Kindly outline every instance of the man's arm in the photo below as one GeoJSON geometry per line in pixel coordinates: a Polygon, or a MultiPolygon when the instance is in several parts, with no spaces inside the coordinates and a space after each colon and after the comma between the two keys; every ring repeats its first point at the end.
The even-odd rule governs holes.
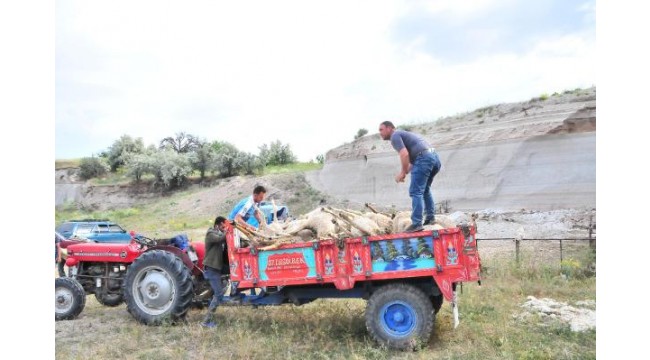
{"type": "Polygon", "coordinates": [[[397,174],[395,178],[396,182],[404,182],[406,174],[410,173],[410,167],[409,154],[406,148],[406,146],[399,151],[399,156],[401,164],[401,172],[397,174]]]}
{"type": "Polygon", "coordinates": [[[235,220],[239,225],[244,227],[250,230],[255,231],[256,229],[252,226],[246,222],[240,214],[238,214],[235,216],[235,220]]]}
{"type": "Polygon", "coordinates": [[[225,234],[219,231],[214,230],[212,231],[208,231],[205,240],[206,248],[209,243],[220,243],[225,241],[225,234]]]}
{"type": "Polygon", "coordinates": [[[254,215],[261,227],[265,225],[266,225],[266,221],[259,207],[254,205],[254,215]]]}

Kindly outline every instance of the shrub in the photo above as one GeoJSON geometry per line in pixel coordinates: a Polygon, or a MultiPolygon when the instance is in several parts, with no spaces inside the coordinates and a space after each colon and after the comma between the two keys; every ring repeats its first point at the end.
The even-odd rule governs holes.
{"type": "Polygon", "coordinates": [[[152,166],[157,183],[167,189],[171,189],[183,185],[187,178],[192,172],[192,168],[188,154],[178,153],[172,150],[164,150],[157,153],[153,156],[152,166]]]}
{"type": "Polygon", "coordinates": [[[212,146],[208,143],[204,141],[198,141],[196,147],[193,151],[189,153],[189,159],[193,169],[199,171],[201,180],[205,179],[205,173],[213,167],[216,156],[216,152],[212,146]]]}
{"type": "Polygon", "coordinates": [[[298,160],[291,150],[289,144],[283,144],[279,140],[270,143],[270,146],[266,144],[259,147],[260,151],[259,157],[260,157],[264,165],[283,165],[295,163],[298,160]]]}
{"type": "Polygon", "coordinates": [[[360,138],[367,134],[368,132],[368,130],[364,128],[360,128],[357,133],[354,137],[355,140],[360,138]]]}
{"type": "Polygon", "coordinates": [[[225,142],[221,142],[219,143],[214,143],[213,147],[217,148],[213,163],[213,167],[221,176],[228,177],[236,175],[238,171],[237,164],[237,157],[239,156],[240,152],[235,146],[229,143],[225,142]]]}
{"type": "Polygon", "coordinates": [[[123,135],[122,137],[114,142],[105,154],[106,156],[112,172],[116,171],[118,167],[125,165],[129,156],[144,153],[144,147],[142,138],[133,139],[128,135],[123,135]]]}
{"type": "Polygon", "coordinates": [[[259,157],[253,154],[240,152],[235,158],[235,168],[238,172],[242,172],[247,175],[251,175],[256,173],[260,173],[263,169],[264,165],[259,157]]]}
{"type": "Polygon", "coordinates": [[[108,172],[109,167],[102,159],[94,157],[88,158],[82,158],[80,164],[80,170],[79,174],[82,179],[87,180],[91,178],[102,176],[108,172]]]}

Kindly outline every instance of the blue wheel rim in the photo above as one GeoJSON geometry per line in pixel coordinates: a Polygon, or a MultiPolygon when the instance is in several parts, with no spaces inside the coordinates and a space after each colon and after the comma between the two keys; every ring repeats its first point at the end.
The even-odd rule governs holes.
{"type": "Polygon", "coordinates": [[[416,313],[412,306],[402,301],[393,301],[384,305],[381,309],[379,315],[380,324],[385,332],[394,337],[403,338],[409,336],[415,329],[417,325],[417,318],[416,313]]]}

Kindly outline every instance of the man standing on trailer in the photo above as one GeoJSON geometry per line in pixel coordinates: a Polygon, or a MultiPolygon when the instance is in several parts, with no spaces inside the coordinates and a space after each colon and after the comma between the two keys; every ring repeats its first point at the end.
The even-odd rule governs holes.
{"type": "Polygon", "coordinates": [[[430,189],[433,179],[440,169],[441,165],[438,155],[425,139],[419,135],[403,130],[397,130],[391,121],[383,121],[379,127],[379,133],[383,140],[390,140],[393,147],[399,154],[401,165],[401,170],[395,177],[396,182],[404,182],[407,173],[411,172],[411,180],[409,190],[409,194],[412,200],[412,213],[411,217],[412,223],[404,232],[414,232],[423,230],[423,225],[433,224],[435,220],[435,203],[430,189]],[[422,222],[424,212],[425,218],[422,222]]]}

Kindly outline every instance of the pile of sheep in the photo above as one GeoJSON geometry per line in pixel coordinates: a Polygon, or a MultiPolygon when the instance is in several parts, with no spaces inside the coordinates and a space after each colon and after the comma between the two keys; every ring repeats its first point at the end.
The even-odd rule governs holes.
{"type": "MultiPolygon", "coordinates": [[[[402,211],[391,214],[378,212],[368,204],[366,205],[371,211],[363,212],[347,209],[341,209],[330,207],[319,207],[295,220],[282,222],[276,220],[267,225],[263,224],[257,231],[250,231],[241,227],[237,227],[241,235],[254,245],[264,250],[276,248],[282,244],[313,241],[323,239],[334,239],[365,236],[370,236],[403,232],[411,223],[411,211],[402,211]]],[[[451,215],[436,215],[435,224],[426,226],[425,230],[432,230],[453,227],[462,222],[470,222],[469,217],[462,213],[455,213],[451,215]]]]}

